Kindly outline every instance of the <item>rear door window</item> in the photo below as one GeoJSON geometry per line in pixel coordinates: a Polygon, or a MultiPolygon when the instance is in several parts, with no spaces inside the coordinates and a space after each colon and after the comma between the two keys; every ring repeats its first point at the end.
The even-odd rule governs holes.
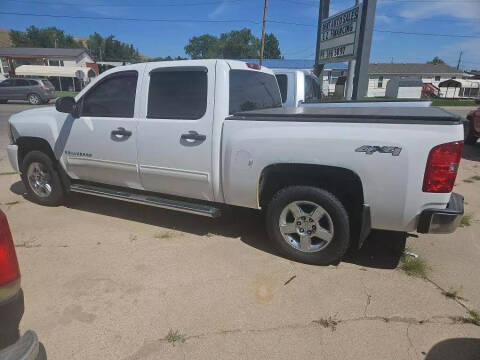
{"type": "Polygon", "coordinates": [[[30,85],[28,80],[22,79],[15,79],[15,86],[28,86],[30,85]]]}
{"type": "Polygon", "coordinates": [[[37,86],[39,85],[38,81],[34,80],[28,80],[29,85],[32,86],[37,86]]]}
{"type": "Polygon", "coordinates": [[[51,89],[55,89],[54,85],[48,80],[41,80],[44,85],[48,88],[51,89]]]}
{"type": "Polygon", "coordinates": [[[206,113],[207,103],[208,81],[206,68],[198,67],[180,68],[177,71],[171,68],[167,69],[160,68],[151,72],[150,77],[147,118],[164,119],[180,119],[193,120],[200,119],[206,113]]]}
{"type": "Polygon", "coordinates": [[[82,116],[101,117],[133,118],[138,74],[137,71],[126,71],[115,73],[104,79],[83,97],[82,116]]]}
{"type": "Polygon", "coordinates": [[[282,100],[277,81],[274,75],[250,70],[230,70],[229,105],[229,113],[232,114],[243,111],[256,110],[268,108],[282,107],[282,100]]]}
{"type": "Polygon", "coordinates": [[[274,75],[276,76],[280,91],[282,100],[282,103],[285,103],[287,99],[287,92],[288,82],[287,75],[283,74],[277,74],[279,75],[274,75]]]}

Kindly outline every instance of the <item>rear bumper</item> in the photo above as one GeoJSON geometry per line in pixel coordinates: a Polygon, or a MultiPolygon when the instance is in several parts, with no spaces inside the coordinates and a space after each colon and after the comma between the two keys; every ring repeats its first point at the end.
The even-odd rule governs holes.
{"type": "Polygon", "coordinates": [[[464,197],[456,193],[452,193],[448,204],[445,209],[426,209],[420,214],[419,223],[417,229],[418,233],[430,233],[445,234],[454,232],[459,225],[464,212],[464,197]]]}
{"type": "Polygon", "coordinates": [[[29,330],[12,345],[0,351],[0,360],[42,360],[46,358],[40,351],[40,345],[37,336],[33,331],[29,330]]]}
{"type": "Polygon", "coordinates": [[[10,144],[12,145],[7,145],[7,152],[10,163],[13,168],[16,172],[19,172],[18,155],[18,147],[19,146],[15,145],[10,144]]]}

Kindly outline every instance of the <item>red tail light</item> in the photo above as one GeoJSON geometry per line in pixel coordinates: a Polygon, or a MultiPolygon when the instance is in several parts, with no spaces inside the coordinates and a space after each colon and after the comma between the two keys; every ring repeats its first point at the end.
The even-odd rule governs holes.
{"type": "Polygon", "coordinates": [[[14,245],[8,222],[5,214],[0,210],[0,286],[20,278],[20,272],[18,262],[14,245]]]}
{"type": "Polygon", "coordinates": [[[463,141],[457,141],[443,144],[436,146],[430,151],[425,172],[423,186],[423,192],[448,193],[452,191],[457,174],[463,148],[463,141]]]}
{"type": "Polygon", "coordinates": [[[250,69],[261,70],[261,66],[258,64],[247,62],[246,63],[247,67],[252,68],[250,69]]]}

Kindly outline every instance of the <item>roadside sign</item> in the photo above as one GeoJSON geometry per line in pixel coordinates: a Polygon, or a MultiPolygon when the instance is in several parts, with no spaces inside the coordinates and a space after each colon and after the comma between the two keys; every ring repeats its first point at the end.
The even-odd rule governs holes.
{"type": "Polygon", "coordinates": [[[361,14],[362,8],[362,3],[336,14],[321,21],[319,48],[317,52],[318,56],[316,63],[322,64],[347,61],[355,58],[357,53],[361,14]]]}

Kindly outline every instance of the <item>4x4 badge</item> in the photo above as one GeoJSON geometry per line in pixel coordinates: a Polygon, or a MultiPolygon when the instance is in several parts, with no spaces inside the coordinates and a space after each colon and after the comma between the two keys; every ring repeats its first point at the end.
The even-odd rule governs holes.
{"type": "Polygon", "coordinates": [[[398,156],[402,150],[402,148],[400,147],[384,146],[378,146],[364,145],[354,150],[357,152],[363,152],[368,155],[371,155],[376,152],[381,153],[389,153],[393,156],[398,156]]]}

